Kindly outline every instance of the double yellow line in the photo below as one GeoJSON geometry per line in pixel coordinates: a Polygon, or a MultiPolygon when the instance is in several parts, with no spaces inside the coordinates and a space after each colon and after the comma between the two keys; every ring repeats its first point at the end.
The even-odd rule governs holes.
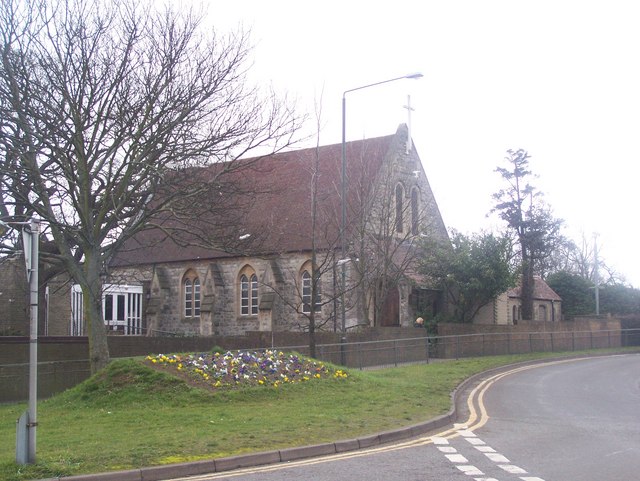
{"type": "Polygon", "coordinates": [[[505,377],[521,372],[546,366],[556,365],[590,359],[588,356],[581,358],[576,358],[552,361],[542,362],[518,367],[494,375],[480,382],[470,393],[467,399],[467,405],[469,413],[468,419],[462,423],[456,423],[453,427],[433,436],[448,438],[457,437],[460,429],[471,431],[477,430],[483,426],[488,422],[489,418],[484,402],[484,398],[485,394],[492,385],[505,377]]]}
{"type": "Polygon", "coordinates": [[[199,476],[192,476],[182,479],[192,481],[199,481],[230,478],[247,475],[313,465],[322,463],[356,458],[384,452],[389,452],[431,444],[434,437],[450,439],[460,436],[459,430],[475,431],[485,425],[489,419],[484,402],[484,395],[493,384],[507,376],[540,367],[584,360],[590,358],[575,358],[571,359],[537,363],[518,367],[491,376],[477,384],[470,393],[467,399],[467,407],[469,412],[468,419],[462,423],[455,423],[453,427],[435,434],[432,434],[401,443],[330,455],[319,458],[304,459],[285,463],[241,469],[227,472],[215,473],[199,476]]]}

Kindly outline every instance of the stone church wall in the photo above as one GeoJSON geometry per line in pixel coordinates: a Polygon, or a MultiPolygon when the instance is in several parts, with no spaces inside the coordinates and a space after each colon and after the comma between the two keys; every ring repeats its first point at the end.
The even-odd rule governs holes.
{"type": "Polygon", "coordinates": [[[0,264],[0,304],[2,308],[0,312],[0,334],[5,335],[29,335],[29,323],[28,300],[29,293],[24,260],[21,256],[13,258],[4,258],[0,264]]]}
{"type": "MultiPolygon", "coordinates": [[[[276,259],[248,258],[233,258],[210,261],[190,261],[152,266],[118,269],[111,273],[111,282],[123,284],[145,285],[143,308],[148,335],[214,335],[231,336],[253,331],[305,331],[309,320],[295,308],[299,306],[301,293],[300,278],[301,267],[310,259],[306,253],[281,255],[276,259]],[[257,315],[240,315],[239,276],[248,265],[258,277],[258,291],[259,311],[257,315]],[[189,318],[183,315],[183,298],[182,285],[185,274],[190,271],[195,272],[201,283],[201,316],[189,318]]],[[[324,306],[315,324],[334,319],[333,303],[324,306]]],[[[329,272],[322,277],[322,292],[331,297],[333,281],[329,272]]],[[[324,330],[333,329],[333,322],[324,330]]]]}

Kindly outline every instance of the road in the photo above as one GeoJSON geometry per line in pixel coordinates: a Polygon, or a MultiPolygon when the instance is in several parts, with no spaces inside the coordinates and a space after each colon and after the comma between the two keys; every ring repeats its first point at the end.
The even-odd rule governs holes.
{"type": "Polygon", "coordinates": [[[555,362],[541,365],[520,367],[499,374],[489,375],[470,392],[461,423],[440,432],[402,443],[324,457],[189,478],[190,481],[208,481],[223,479],[247,481],[276,481],[284,480],[329,481],[343,480],[356,481],[464,481],[628,481],[640,479],[640,353],[555,362]]]}
{"type": "Polygon", "coordinates": [[[640,355],[627,355],[584,360],[525,371],[497,383],[487,391],[484,401],[491,420],[477,432],[499,450],[508,452],[510,458],[535,469],[536,474],[547,480],[640,480],[640,355]]]}

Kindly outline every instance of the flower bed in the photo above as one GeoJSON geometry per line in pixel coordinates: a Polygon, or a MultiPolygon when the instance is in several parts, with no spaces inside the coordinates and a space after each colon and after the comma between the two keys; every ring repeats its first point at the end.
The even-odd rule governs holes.
{"type": "Polygon", "coordinates": [[[251,386],[268,386],[277,387],[283,384],[301,383],[324,378],[348,378],[347,373],[341,370],[332,370],[323,363],[291,353],[287,354],[280,351],[267,350],[265,351],[238,351],[222,353],[178,354],[168,355],[160,354],[147,356],[145,361],[154,366],[161,366],[178,372],[192,380],[204,384],[208,387],[217,388],[251,386]]]}

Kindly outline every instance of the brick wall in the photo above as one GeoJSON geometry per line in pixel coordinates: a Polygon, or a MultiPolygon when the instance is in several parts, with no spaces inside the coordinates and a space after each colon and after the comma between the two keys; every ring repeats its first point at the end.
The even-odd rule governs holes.
{"type": "Polygon", "coordinates": [[[437,357],[448,358],[554,351],[567,351],[597,348],[619,347],[623,344],[620,332],[621,320],[582,317],[572,321],[552,322],[521,321],[516,325],[441,324],[438,325],[438,336],[437,357]]]}

